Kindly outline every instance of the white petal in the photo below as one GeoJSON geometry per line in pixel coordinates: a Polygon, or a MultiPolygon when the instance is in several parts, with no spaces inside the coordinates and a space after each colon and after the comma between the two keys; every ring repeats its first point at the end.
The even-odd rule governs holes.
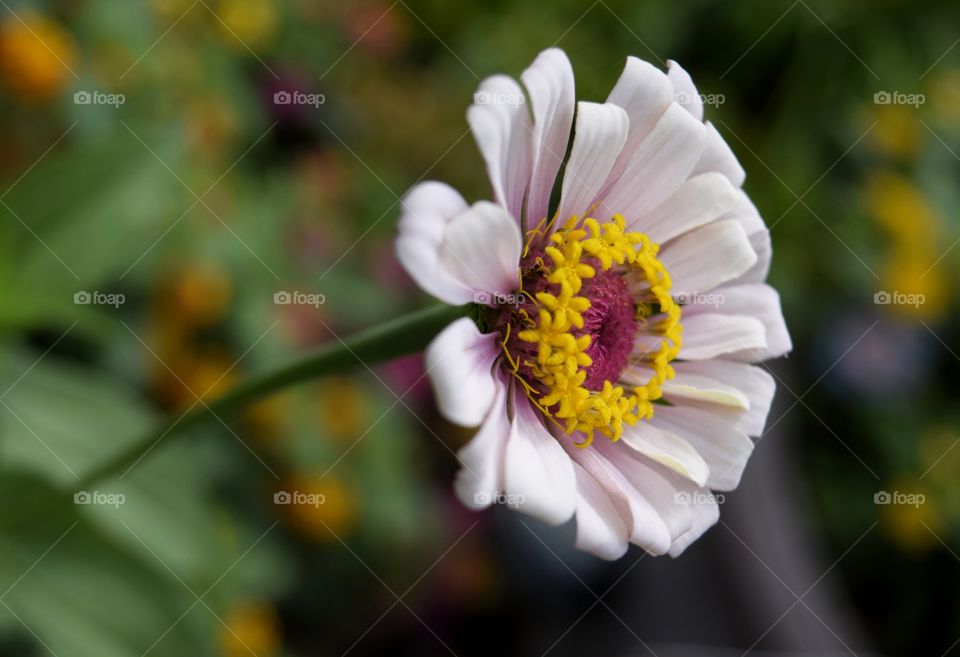
{"type": "Polygon", "coordinates": [[[683,326],[682,346],[679,355],[679,359],[699,361],[742,352],[744,350],[764,350],[766,346],[766,331],[762,322],[754,317],[719,313],[701,313],[694,315],[686,314],[681,321],[683,326]]]}
{"type": "Polygon", "coordinates": [[[701,486],[705,483],[708,473],[708,466],[692,446],[676,434],[664,430],[645,422],[641,422],[633,426],[626,426],[620,441],[642,455],[674,471],[701,486]]]}
{"type": "Polygon", "coordinates": [[[740,222],[747,234],[751,235],[759,231],[765,231],[767,228],[756,207],[746,193],[740,188],[740,202],[724,219],[734,219],[740,222]]]}
{"type": "Polygon", "coordinates": [[[737,282],[741,283],[758,282],[764,282],[769,271],[772,252],[770,233],[754,204],[744,192],[740,190],[741,197],[737,207],[723,217],[723,219],[732,219],[738,221],[743,227],[757,256],[757,260],[753,266],[738,277],[737,282]]]}
{"type": "Polygon", "coordinates": [[[769,230],[764,229],[749,235],[751,245],[757,255],[757,261],[752,267],[736,279],[735,283],[761,283],[765,281],[769,272],[772,256],[772,244],[769,230]]]}
{"type": "Polygon", "coordinates": [[[482,81],[474,97],[475,103],[468,109],[467,118],[475,139],[486,163],[495,199],[519,222],[523,203],[531,172],[531,130],[529,114],[522,89],[516,81],[504,75],[494,75],[482,81]]]}
{"type": "Polygon", "coordinates": [[[740,194],[724,176],[718,173],[706,173],[689,178],[670,198],[653,210],[631,222],[630,228],[643,232],[656,242],[663,243],[696,228],[718,219],[735,208],[740,201],[740,194]]]}
{"type": "MultiPolygon", "coordinates": [[[[764,328],[764,345],[743,346],[726,358],[746,362],[756,362],[778,357],[789,353],[792,349],[792,342],[783,316],[779,294],[771,286],[764,284],[728,285],[713,291],[722,301],[715,310],[731,318],[747,316],[761,323],[764,328]]],[[[696,303],[685,308],[686,315],[713,313],[714,308],[701,308],[696,303]]]]}
{"type": "Polygon", "coordinates": [[[629,134],[626,144],[615,165],[610,177],[610,184],[605,187],[605,191],[622,175],[632,154],[651,131],[673,100],[673,88],[667,76],[659,69],[649,63],[634,57],[628,57],[623,71],[606,102],[620,106],[626,111],[629,119],[629,134]]]}
{"type": "Polygon", "coordinates": [[[687,481],[681,479],[668,470],[664,470],[631,450],[623,443],[604,440],[594,441],[589,449],[598,449],[610,463],[621,472],[634,491],[650,504],[654,509],[669,533],[671,541],[688,531],[692,526],[692,514],[685,496],[677,493],[690,493],[697,487],[687,481]]]}
{"type": "Polygon", "coordinates": [[[685,303],[729,280],[733,279],[749,269],[756,261],[757,257],[741,225],[733,220],[717,221],[688,232],[665,245],[659,258],[671,276],[672,283],[671,294],[685,303]]]}
{"type": "Polygon", "coordinates": [[[668,528],[652,504],[636,491],[620,470],[596,449],[592,447],[578,448],[565,442],[565,447],[573,459],[587,471],[601,486],[609,496],[614,507],[626,523],[629,533],[629,541],[639,546],[648,552],[655,555],[664,554],[672,541],[668,528]]]}
{"type": "MultiPolygon", "coordinates": [[[[727,386],[740,392],[749,402],[747,410],[739,410],[725,405],[722,408],[710,401],[696,406],[702,410],[715,413],[727,418],[734,426],[751,436],[758,436],[762,435],[776,388],[774,378],[763,368],[740,363],[714,359],[714,360],[695,362],[674,362],[676,377],[670,384],[678,382],[689,385],[694,381],[689,377],[694,376],[713,383],[701,383],[700,386],[715,389],[718,385],[727,386]]],[[[668,399],[672,396],[678,396],[693,399],[665,384],[664,389],[668,399]]]]}
{"type": "Polygon", "coordinates": [[[441,261],[465,285],[474,290],[507,295],[518,287],[518,269],[522,246],[522,240],[518,224],[498,205],[482,200],[456,217],[448,224],[441,249],[441,261]]]}
{"type": "Polygon", "coordinates": [[[505,492],[517,501],[518,509],[549,524],[558,525],[567,521],[574,514],[576,506],[576,485],[572,462],[555,437],[544,427],[538,414],[532,407],[524,394],[518,391],[515,395],[515,430],[507,443],[505,467],[505,492]]]}
{"type": "Polygon", "coordinates": [[[448,223],[468,208],[462,196],[446,184],[431,181],[422,183],[411,189],[401,202],[402,213],[398,223],[399,234],[396,247],[398,259],[409,274],[421,288],[442,301],[455,305],[466,303],[473,300],[475,292],[460,281],[440,260],[439,252],[448,223]]]}
{"type": "Polygon", "coordinates": [[[630,221],[648,212],[674,194],[688,177],[704,149],[706,140],[706,127],[675,103],[671,103],[666,109],[652,130],[630,154],[630,158],[620,178],[612,186],[600,205],[608,216],[619,212],[630,221]]]}
{"type": "Polygon", "coordinates": [[[574,464],[578,495],[576,510],[576,548],[590,553],[607,560],[617,560],[627,551],[629,544],[627,539],[628,531],[625,521],[620,515],[609,496],[597,481],[578,464],[574,464]]]}
{"type": "Polygon", "coordinates": [[[564,175],[557,222],[562,223],[574,215],[583,218],[596,201],[625,142],[629,127],[629,122],[625,111],[616,105],[579,102],[577,111],[576,130],[569,160],[564,175]]]}
{"type": "Polygon", "coordinates": [[[706,125],[708,135],[705,149],[692,173],[696,174],[708,172],[718,172],[727,177],[734,186],[741,187],[745,180],[746,174],[730,147],[720,134],[712,123],[708,121],[706,125]]]}
{"type": "Polygon", "coordinates": [[[558,48],[551,48],[540,53],[530,67],[524,71],[521,78],[529,93],[534,121],[532,139],[532,173],[527,210],[527,231],[533,228],[548,214],[550,198],[560,166],[566,153],[574,114],[575,91],[573,70],[565,53],[558,48]]]}
{"type": "Polygon", "coordinates": [[[496,384],[492,371],[493,363],[499,352],[498,337],[496,333],[481,334],[473,320],[465,317],[454,322],[442,331],[431,343],[425,353],[426,370],[432,382],[439,411],[448,420],[461,426],[472,427],[478,426],[488,414],[495,396],[496,384]]]}
{"type": "Polygon", "coordinates": [[[669,551],[670,557],[677,557],[684,552],[686,548],[698,539],[719,520],[719,506],[714,495],[707,489],[700,489],[693,494],[698,502],[690,505],[693,516],[693,521],[691,529],[676,539],[670,547],[669,551]]]}
{"type": "Polygon", "coordinates": [[[673,87],[675,101],[699,121],[703,121],[703,104],[700,95],[689,74],[676,62],[668,59],[668,68],[667,75],[673,87]]]}
{"type": "Polygon", "coordinates": [[[457,454],[462,466],[455,477],[454,488],[456,494],[463,504],[470,508],[481,509],[489,506],[503,489],[503,470],[506,445],[514,428],[507,415],[506,400],[507,388],[502,381],[496,380],[494,398],[489,412],[481,427],[471,440],[457,454]]]}
{"type": "Polygon", "coordinates": [[[674,406],[658,406],[650,423],[676,433],[689,442],[703,457],[710,469],[707,485],[710,489],[724,491],[732,490],[738,485],[744,468],[753,448],[753,442],[748,436],[725,421],[701,410],[674,406]]]}
{"type": "MultiPolygon", "coordinates": [[[[688,363],[674,363],[676,374],[674,378],[663,383],[662,388],[667,400],[677,397],[682,399],[724,406],[734,409],[744,411],[749,410],[750,402],[747,396],[740,390],[697,371],[696,366],[705,364],[701,362],[692,362],[688,363]],[[693,367],[677,368],[682,365],[693,367]]],[[[706,361],[711,363],[716,361],[706,361]]]]}

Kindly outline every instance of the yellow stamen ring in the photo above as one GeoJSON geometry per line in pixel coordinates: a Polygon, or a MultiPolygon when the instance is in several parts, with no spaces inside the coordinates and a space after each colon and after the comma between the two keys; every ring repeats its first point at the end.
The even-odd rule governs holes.
{"type": "MultiPolygon", "coordinates": [[[[659,246],[642,233],[626,231],[624,216],[616,214],[610,222],[600,223],[595,218],[586,218],[582,223],[574,216],[552,235],[544,251],[546,257],[539,262],[554,292],[535,293],[537,312],[526,316],[527,327],[517,333],[519,340],[535,345],[536,359],[522,362],[545,391],[534,388],[520,374],[520,360],[512,358],[507,349],[508,332],[502,344],[513,373],[522,383],[527,396],[551,420],[561,426],[566,433],[582,432],[586,438],[577,445],[584,448],[591,443],[596,431],[615,441],[623,434],[623,424],[634,425],[641,419],[652,418],[655,400],[661,398],[663,382],[675,376],[671,363],[681,348],[681,309],[670,294],[671,278],[657,257],[659,246]],[[583,313],[592,305],[587,297],[578,295],[585,279],[593,278],[598,272],[585,259],[599,263],[602,272],[618,267],[647,281],[651,300],[658,304],[661,317],[653,327],[660,335],[659,348],[644,355],[644,359],[654,372],[646,384],[626,390],[616,382],[605,381],[601,390],[589,390],[583,386],[592,360],[586,352],[591,343],[591,335],[575,335],[584,326],[583,313]]],[[[646,303],[636,304],[636,320],[640,326],[647,323],[652,307],[646,303]]]]}

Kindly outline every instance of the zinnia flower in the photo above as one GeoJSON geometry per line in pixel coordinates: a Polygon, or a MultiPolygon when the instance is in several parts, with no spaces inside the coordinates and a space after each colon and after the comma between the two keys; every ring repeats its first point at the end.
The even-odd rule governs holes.
{"type": "Polygon", "coordinates": [[[493,200],[468,205],[459,193],[438,181],[418,184],[404,198],[397,245],[399,260],[423,289],[449,304],[478,303],[478,319],[460,318],[444,330],[427,349],[426,362],[442,414],[452,422],[479,430],[461,451],[455,490],[464,504],[479,509],[500,499],[552,525],[577,518],[577,547],[608,559],[619,558],[631,542],[651,553],[677,555],[719,519],[716,492],[736,488],[756,437],[762,433],[775,388],[772,376],[752,363],[787,353],[791,347],[776,291],[764,283],[772,254],[767,229],[741,187],[746,174],[715,127],[702,121],[702,101],[687,72],[671,61],[667,73],[631,57],[606,103],[575,102],[573,70],[563,51],[551,49],[541,53],[521,77],[526,93],[514,79],[496,74],[482,82],[466,115],[492,180],[493,200]],[[559,186],[559,204],[551,206],[553,187],[559,186]],[[562,178],[556,183],[574,128],[562,178]]]}

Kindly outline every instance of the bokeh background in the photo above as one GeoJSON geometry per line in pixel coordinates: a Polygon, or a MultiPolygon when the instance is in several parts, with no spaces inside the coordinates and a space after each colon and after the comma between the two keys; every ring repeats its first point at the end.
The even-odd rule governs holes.
{"type": "Polygon", "coordinates": [[[954,1],[645,1],[433,0],[1,0],[0,12],[0,655],[70,657],[393,655],[668,655],[825,654],[942,655],[960,653],[960,422],[956,301],[960,230],[960,9],[954,1]],[[796,350],[770,367],[781,383],[771,418],[740,490],[727,496],[721,523],[679,560],[644,558],[638,550],[610,565],[571,551],[572,528],[552,529],[505,509],[469,513],[452,498],[453,452],[470,436],[439,420],[416,356],[302,385],[200,429],[161,437],[144,460],[103,480],[85,478],[161,422],[215,397],[252,372],[266,371],[311,347],[429,303],[400,269],[391,250],[399,196],[421,178],[447,180],[473,201],[490,193],[464,117],[479,79],[498,71],[517,76],[541,48],[564,47],[575,66],[578,98],[602,101],[628,56],[681,62],[709,98],[707,112],[748,170],[746,188],[770,225],[775,254],[771,281],[780,290],[796,350]],[[318,503],[282,504],[284,491],[318,503]]]}

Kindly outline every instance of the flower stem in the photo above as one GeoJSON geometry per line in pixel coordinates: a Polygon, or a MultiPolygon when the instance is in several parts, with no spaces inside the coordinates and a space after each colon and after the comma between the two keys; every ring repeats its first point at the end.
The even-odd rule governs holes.
{"type": "Polygon", "coordinates": [[[342,374],[361,367],[422,351],[445,326],[456,319],[470,314],[475,307],[469,304],[462,306],[435,305],[391,320],[344,339],[337,338],[332,342],[297,360],[272,371],[250,378],[208,403],[197,403],[192,409],[178,417],[169,419],[158,428],[123,452],[85,476],[78,485],[78,490],[85,490],[93,483],[114,475],[125,473],[148,454],[158,442],[204,421],[232,413],[252,402],[291,385],[331,374],[342,374]]]}

